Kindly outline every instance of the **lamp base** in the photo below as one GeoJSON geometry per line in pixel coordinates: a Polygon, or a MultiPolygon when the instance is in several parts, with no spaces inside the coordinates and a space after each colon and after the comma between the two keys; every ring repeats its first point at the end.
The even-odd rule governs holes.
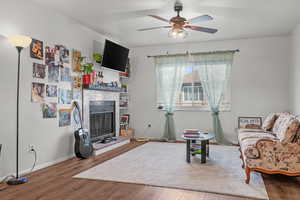
{"type": "Polygon", "coordinates": [[[28,182],[28,179],[23,177],[18,177],[20,178],[12,178],[7,181],[7,184],[10,185],[17,185],[22,184],[28,182]]]}

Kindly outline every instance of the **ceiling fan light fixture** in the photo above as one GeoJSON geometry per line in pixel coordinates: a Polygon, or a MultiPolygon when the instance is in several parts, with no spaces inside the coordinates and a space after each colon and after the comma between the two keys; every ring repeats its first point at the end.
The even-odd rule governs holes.
{"type": "Polygon", "coordinates": [[[169,37],[176,39],[182,39],[186,38],[188,34],[187,31],[181,28],[172,28],[169,32],[169,37]]]}

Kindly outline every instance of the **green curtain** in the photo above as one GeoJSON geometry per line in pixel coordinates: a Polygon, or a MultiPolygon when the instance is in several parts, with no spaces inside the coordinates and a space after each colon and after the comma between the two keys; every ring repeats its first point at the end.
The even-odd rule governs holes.
{"type": "Polygon", "coordinates": [[[176,106],[175,103],[182,85],[184,70],[184,68],[187,64],[187,56],[160,56],[155,58],[156,74],[157,82],[156,80],[157,86],[157,101],[162,103],[165,111],[166,111],[165,116],[166,119],[165,124],[164,133],[162,138],[167,141],[175,141],[176,137],[174,121],[173,117],[176,106]]]}
{"type": "Polygon", "coordinates": [[[221,144],[229,144],[228,140],[224,136],[223,131],[219,117],[220,108],[220,104],[225,91],[228,86],[228,83],[230,78],[231,70],[233,59],[234,52],[222,52],[198,54],[192,56],[194,65],[195,68],[199,71],[201,82],[203,86],[204,92],[206,96],[212,113],[213,123],[213,129],[215,136],[216,141],[221,144]]]}

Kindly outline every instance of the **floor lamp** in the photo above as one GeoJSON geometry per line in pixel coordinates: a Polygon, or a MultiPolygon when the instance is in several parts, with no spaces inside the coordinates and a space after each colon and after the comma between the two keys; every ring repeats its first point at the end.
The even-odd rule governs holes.
{"type": "Polygon", "coordinates": [[[27,178],[25,178],[19,177],[19,98],[20,92],[19,88],[20,76],[20,58],[21,52],[22,50],[30,45],[32,40],[30,37],[19,35],[8,36],[8,41],[15,47],[16,47],[18,54],[18,60],[17,79],[17,99],[16,128],[16,176],[13,178],[8,180],[7,183],[7,184],[12,185],[16,185],[20,184],[25,183],[27,182],[27,178]]]}

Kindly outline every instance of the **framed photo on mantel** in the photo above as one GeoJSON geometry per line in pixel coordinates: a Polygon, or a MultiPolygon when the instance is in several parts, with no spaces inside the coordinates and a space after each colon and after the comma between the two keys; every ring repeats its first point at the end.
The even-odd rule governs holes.
{"type": "Polygon", "coordinates": [[[262,126],[262,117],[238,117],[238,128],[245,128],[254,129],[261,128],[262,126]]]}

